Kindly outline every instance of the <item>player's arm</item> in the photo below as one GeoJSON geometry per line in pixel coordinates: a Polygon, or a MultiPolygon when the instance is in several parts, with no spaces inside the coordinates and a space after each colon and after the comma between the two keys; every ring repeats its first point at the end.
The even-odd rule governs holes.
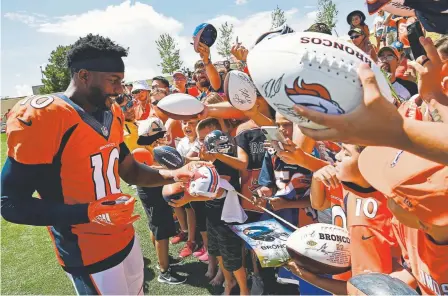
{"type": "Polygon", "coordinates": [[[131,154],[128,148],[124,142],[120,144],[119,171],[119,175],[126,183],[136,185],[143,187],[156,187],[165,185],[173,183],[175,174],[176,171],[164,170],[163,169],[159,170],[154,169],[148,166],[137,162],[131,154]]]}
{"type": "Polygon", "coordinates": [[[48,164],[34,165],[27,165],[19,163],[12,158],[8,157],[3,167],[1,178],[1,186],[2,190],[1,203],[1,214],[4,219],[12,223],[40,226],[65,225],[73,225],[86,223],[90,222],[88,215],[88,208],[89,204],[81,204],[69,205],[61,202],[39,199],[32,196],[36,190],[50,196],[57,198],[57,195],[61,196],[62,193],[48,188],[43,188],[44,184],[48,184],[47,178],[52,176],[52,166],[48,164]]]}

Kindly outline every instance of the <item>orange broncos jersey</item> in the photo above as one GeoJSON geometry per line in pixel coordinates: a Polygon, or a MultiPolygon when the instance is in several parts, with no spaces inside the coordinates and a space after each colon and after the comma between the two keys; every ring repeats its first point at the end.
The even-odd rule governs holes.
{"type": "Polygon", "coordinates": [[[351,261],[352,267],[351,271],[353,276],[367,272],[379,272],[388,274],[392,272],[393,260],[399,260],[401,254],[393,232],[391,223],[392,215],[388,208],[384,195],[372,188],[363,188],[351,183],[345,183],[340,187],[327,193],[327,196],[330,196],[332,204],[332,216],[333,224],[347,228],[349,230],[351,241],[351,261]]]}
{"type": "MultiPolygon", "coordinates": [[[[70,205],[84,203],[89,203],[120,191],[120,178],[118,174],[119,146],[123,141],[123,115],[118,105],[113,104],[111,109],[102,113],[103,124],[62,94],[28,97],[17,104],[12,111],[7,123],[8,129],[8,156],[20,163],[28,165],[38,165],[45,164],[54,166],[54,175],[48,184],[41,184],[46,190],[38,190],[40,198],[70,205]]],[[[53,226],[49,228],[60,264],[68,271],[72,268],[90,267],[103,261],[112,264],[108,259],[112,257],[118,260],[121,251],[132,248],[134,233],[133,226],[102,226],[95,223],[86,223],[67,227],[53,226]]]]}
{"type": "Polygon", "coordinates": [[[433,295],[448,295],[448,245],[437,245],[421,230],[410,228],[403,225],[394,219],[393,222],[393,227],[395,234],[402,249],[405,258],[413,274],[416,279],[421,290],[422,294],[433,295]]]}

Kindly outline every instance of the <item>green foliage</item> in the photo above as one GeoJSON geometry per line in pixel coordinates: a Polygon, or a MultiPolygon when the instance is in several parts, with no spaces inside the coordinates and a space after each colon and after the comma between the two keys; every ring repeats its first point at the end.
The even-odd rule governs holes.
{"type": "Polygon", "coordinates": [[[286,19],[284,11],[278,7],[278,4],[275,10],[271,12],[271,29],[277,28],[278,27],[282,25],[286,22],[286,19]]]}
{"type": "Polygon", "coordinates": [[[336,7],[336,4],[331,0],[318,0],[318,12],[316,20],[316,22],[321,23],[325,23],[332,31],[335,27],[337,22],[338,11],[336,7]]]}
{"type": "Polygon", "coordinates": [[[179,49],[177,49],[177,45],[174,39],[171,35],[167,33],[168,34],[163,34],[159,36],[159,39],[155,41],[162,63],[157,65],[162,68],[162,73],[171,75],[175,70],[181,69],[183,63],[180,58],[179,49]]]}
{"type": "Polygon", "coordinates": [[[40,88],[40,94],[46,94],[65,91],[69,84],[71,79],[70,76],[70,72],[68,68],[66,59],[67,53],[71,46],[65,46],[60,45],[56,49],[52,51],[50,55],[49,62],[46,66],[44,70],[42,71],[45,78],[41,79],[44,86],[40,88]]]}
{"type": "Polygon", "coordinates": [[[220,37],[218,41],[217,46],[218,54],[228,60],[230,59],[231,55],[231,51],[233,35],[233,24],[229,25],[226,21],[219,29],[220,33],[220,37]]]}

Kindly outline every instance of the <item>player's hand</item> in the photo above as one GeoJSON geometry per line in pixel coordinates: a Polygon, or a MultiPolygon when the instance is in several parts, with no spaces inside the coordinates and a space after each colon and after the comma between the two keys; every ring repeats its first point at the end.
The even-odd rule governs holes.
{"type": "Polygon", "coordinates": [[[285,199],[280,197],[276,197],[274,198],[268,200],[270,201],[268,201],[272,208],[272,209],[276,211],[279,210],[286,208],[287,208],[288,201],[285,199]]]}
{"type": "Polygon", "coordinates": [[[321,182],[327,187],[332,188],[336,188],[340,186],[340,182],[338,178],[336,176],[336,171],[335,167],[331,165],[328,165],[324,167],[313,173],[313,179],[321,182]]]}
{"type": "Polygon", "coordinates": [[[187,183],[194,177],[194,171],[203,166],[214,167],[212,163],[204,161],[192,161],[180,168],[175,170],[170,171],[173,178],[176,182],[180,182],[187,183]]]}
{"type": "Polygon", "coordinates": [[[286,263],[285,267],[288,269],[297,276],[303,279],[303,280],[310,281],[312,282],[317,276],[316,274],[312,273],[301,267],[296,263],[292,260],[291,260],[286,263]]]}
{"type": "Polygon", "coordinates": [[[403,127],[403,119],[398,112],[394,105],[384,98],[380,91],[374,74],[367,64],[362,63],[358,70],[358,74],[362,83],[364,92],[363,99],[358,106],[350,113],[339,115],[334,115],[322,113],[299,105],[293,106],[296,112],[314,122],[329,127],[326,129],[316,130],[303,127],[300,128],[303,134],[316,140],[325,140],[368,146],[383,146],[401,148],[408,146],[410,144],[403,127]]]}
{"type": "Polygon", "coordinates": [[[231,49],[231,54],[235,56],[236,59],[241,61],[246,62],[248,53],[249,52],[241,43],[237,43],[233,45],[231,49]]]}
{"type": "Polygon", "coordinates": [[[431,38],[420,37],[419,41],[424,48],[427,54],[419,57],[416,61],[409,61],[407,65],[418,73],[418,87],[421,98],[427,102],[433,99],[437,100],[440,104],[448,105],[448,98],[443,93],[441,81],[442,81],[442,68],[443,64],[436,48],[431,38]]]}
{"type": "Polygon", "coordinates": [[[277,150],[277,156],[281,158],[280,159],[286,163],[293,165],[299,165],[303,164],[304,161],[306,156],[304,151],[299,147],[293,143],[290,139],[286,139],[286,143],[282,143],[283,149],[284,150],[277,150]]]}
{"type": "Polygon", "coordinates": [[[198,50],[201,58],[205,64],[207,64],[209,63],[210,51],[209,47],[203,43],[200,42],[198,45],[198,50]]]}
{"type": "Polygon", "coordinates": [[[88,207],[88,215],[89,219],[92,223],[96,223],[104,226],[108,225],[111,226],[131,224],[141,217],[138,215],[133,216],[133,212],[135,203],[135,198],[127,194],[118,193],[106,197],[96,201],[90,203],[88,207]]]}

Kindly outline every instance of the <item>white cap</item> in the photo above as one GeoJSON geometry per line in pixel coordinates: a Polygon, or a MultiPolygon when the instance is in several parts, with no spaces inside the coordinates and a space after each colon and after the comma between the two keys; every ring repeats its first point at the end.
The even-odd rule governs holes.
{"type": "Polygon", "coordinates": [[[159,118],[155,117],[150,117],[144,120],[138,121],[138,136],[152,136],[160,132],[166,132],[166,129],[163,123],[159,118]]]}
{"type": "Polygon", "coordinates": [[[219,180],[220,178],[218,173],[215,168],[207,167],[208,166],[203,166],[195,170],[193,180],[190,182],[188,190],[190,195],[195,196],[203,196],[213,198],[217,197],[217,195],[219,188],[219,180]]]}
{"type": "Polygon", "coordinates": [[[135,81],[133,84],[132,92],[136,91],[137,90],[146,90],[150,91],[151,89],[151,88],[147,82],[146,80],[142,80],[138,81],[135,81]]]}

